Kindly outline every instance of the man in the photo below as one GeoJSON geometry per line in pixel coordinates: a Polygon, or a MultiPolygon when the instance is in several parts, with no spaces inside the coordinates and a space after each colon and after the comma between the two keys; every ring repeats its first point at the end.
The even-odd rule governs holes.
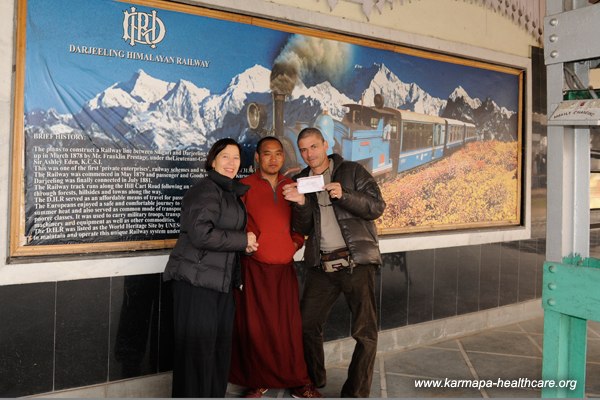
{"type": "MultiPolygon", "coordinates": [[[[304,358],[298,284],[293,258],[294,254],[304,243],[303,235],[291,231],[291,205],[283,198],[282,186],[294,182],[279,173],[284,163],[284,152],[282,144],[277,138],[269,136],[260,140],[257,145],[255,158],[259,168],[256,172],[240,181],[251,187],[243,198],[248,214],[247,230],[256,234],[259,247],[252,255],[242,257],[243,291],[236,291],[236,310],[232,364],[230,375],[231,382],[250,388],[245,397],[260,397],[270,388],[280,388],[311,387],[304,358]]],[[[304,397],[323,397],[317,390],[292,390],[292,393],[304,397]]]]}
{"type": "Polygon", "coordinates": [[[303,194],[298,192],[298,182],[284,186],[284,195],[287,200],[294,202],[293,229],[308,236],[304,257],[308,272],[301,304],[305,357],[310,378],[318,388],[326,385],[326,372],[324,367],[323,326],[336,299],[343,292],[352,314],[351,333],[356,342],[347,378],[341,390],[341,397],[369,397],[377,346],[377,322],[374,283],[376,269],[382,264],[374,220],[381,216],[386,206],[378,186],[372,176],[358,163],[347,161],[337,154],[327,156],[328,145],[318,128],[306,128],[299,133],[297,144],[302,157],[308,166],[296,178],[318,175],[323,175],[325,186],[321,192],[303,194]]]}

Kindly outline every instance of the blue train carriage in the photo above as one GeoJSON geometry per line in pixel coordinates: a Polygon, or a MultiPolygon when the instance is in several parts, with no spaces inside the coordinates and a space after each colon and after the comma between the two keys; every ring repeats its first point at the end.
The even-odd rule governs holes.
{"type": "Polygon", "coordinates": [[[445,118],[447,138],[445,149],[447,153],[452,152],[459,148],[463,146],[464,142],[465,134],[465,122],[455,119],[445,118]]]}
{"type": "Polygon", "coordinates": [[[342,121],[335,120],[325,112],[319,116],[311,123],[297,121],[292,125],[283,125],[283,101],[274,101],[273,129],[266,128],[266,107],[252,102],[247,109],[249,127],[261,136],[273,135],[281,139],[286,154],[285,173],[292,176],[306,166],[296,145],[297,136],[301,129],[310,126],[320,129],[329,146],[328,153],[336,152],[348,160],[359,162],[377,179],[395,178],[398,174],[423,165],[438,159],[469,141],[477,139],[474,125],[460,121],[391,108],[383,106],[383,96],[375,95],[375,107],[358,104],[346,104],[347,111],[342,121]]]}
{"type": "Polygon", "coordinates": [[[445,153],[446,133],[446,120],[438,116],[422,114],[404,110],[398,111],[400,118],[400,159],[397,172],[403,172],[420,166],[443,157],[445,153]]]}
{"type": "Polygon", "coordinates": [[[475,124],[470,123],[466,123],[465,121],[465,143],[478,140],[480,139],[477,133],[475,124]]]}
{"type": "Polygon", "coordinates": [[[445,118],[446,124],[447,139],[446,146],[446,152],[449,153],[454,151],[463,146],[467,143],[478,139],[476,128],[474,124],[448,118],[445,118]]]}
{"type": "MultiPolygon", "coordinates": [[[[439,117],[385,107],[380,106],[372,107],[356,104],[346,104],[348,111],[341,122],[332,120],[335,145],[334,150],[340,154],[346,159],[359,162],[377,178],[396,177],[398,173],[406,171],[443,157],[445,141],[445,120],[439,117]]],[[[325,136],[331,137],[330,129],[320,127],[323,133],[328,132],[325,136]]]]}

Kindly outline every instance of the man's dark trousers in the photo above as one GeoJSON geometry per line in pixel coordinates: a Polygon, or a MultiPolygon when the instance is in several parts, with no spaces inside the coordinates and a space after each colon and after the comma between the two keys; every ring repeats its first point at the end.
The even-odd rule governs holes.
{"type": "Polygon", "coordinates": [[[374,286],[376,266],[370,265],[358,265],[351,269],[346,268],[336,272],[325,272],[319,267],[307,268],[308,272],[301,303],[303,328],[303,337],[305,357],[310,378],[317,387],[323,387],[326,383],[326,375],[323,345],[323,326],[327,319],[332,307],[339,295],[343,293],[352,314],[351,333],[356,342],[346,381],[341,392],[341,397],[369,397],[377,348],[377,318],[374,286]]]}

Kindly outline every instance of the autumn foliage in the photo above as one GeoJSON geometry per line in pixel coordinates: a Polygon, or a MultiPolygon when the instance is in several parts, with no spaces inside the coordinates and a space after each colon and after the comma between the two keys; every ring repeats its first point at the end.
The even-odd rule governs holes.
{"type": "Polygon", "coordinates": [[[396,180],[382,183],[381,188],[387,207],[382,217],[376,222],[379,230],[408,230],[449,229],[474,224],[485,227],[486,223],[501,222],[516,223],[518,219],[519,186],[518,173],[518,142],[483,141],[471,143],[448,157],[415,171],[399,176],[396,180]]]}

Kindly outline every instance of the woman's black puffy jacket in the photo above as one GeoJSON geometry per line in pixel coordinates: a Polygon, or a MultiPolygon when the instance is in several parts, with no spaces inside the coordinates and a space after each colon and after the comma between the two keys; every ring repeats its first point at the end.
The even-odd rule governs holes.
{"type": "Polygon", "coordinates": [[[246,217],[245,209],[239,197],[247,191],[249,187],[211,170],[208,175],[187,191],[182,202],[180,222],[180,234],[175,247],[171,253],[163,276],[164,280],[179,280],[186,281],[196,286],[227,293],[233,287],[238,287],[241,283],[237,251],[245,250],[247,243],[247,235],[245,231],[246,217]]]}

